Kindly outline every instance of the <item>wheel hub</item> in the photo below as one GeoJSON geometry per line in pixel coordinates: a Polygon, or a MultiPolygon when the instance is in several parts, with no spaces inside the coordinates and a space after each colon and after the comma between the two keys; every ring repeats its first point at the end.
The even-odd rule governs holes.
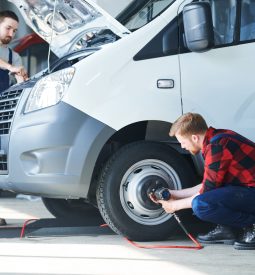
{"type": "Polygon", "coordinates": [[[121,182],[120,197],[123,208],[129,217],[139,223],[149,225],[154,225],[162,223],[169,219],[171,215],[164,212],[160,205],[156,204],[150,200],[149,195],[153,190],[160,187],[164,187],[172,189],[181,189],[181,184],[178,176],[172,167],[163,161],[150,159],[139,161],[127,170],[121,182]]]}
{"type": "MultiPolygon", "coordinates": [[[[157,205],[153,202],[151,200],[149,197],[149,194],[153,192],[155,190],[160,187],[169,187],[166,181],[161,177],[157,175],[149,175],[142,178],[137,187],[137,199],[139,204],[144,207],[149,209],[153,210],[161,208],[161,207],[157,205]]],[[[132,180],[136,180],[135,178],[132,180]]],[[[135,181],[133,184],[135,185],[135,181]]]]}

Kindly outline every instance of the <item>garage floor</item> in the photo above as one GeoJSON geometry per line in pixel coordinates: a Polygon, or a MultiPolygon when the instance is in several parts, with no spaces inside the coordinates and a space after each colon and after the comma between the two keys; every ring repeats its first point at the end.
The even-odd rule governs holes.
{"type": "MultiPolygon", "coordinates": [[[[236,251],[231,246],[221,245],[209,245],[200,250],[172,249],[142,249],[134,247],[123,238],[115,234],[108,228],[99,228],[97,224],[89,222],[83,229],[75,227],[71,228],[59,228],[59,232],[55,227],[45,228],[32,232],[27,231],[24,239],[19,238],[21,227],[25,220],[35,218],[52,218],[51,214],[47,211],[40,200],[32,201],[10,198],[0,198],[0,217],[6,218],[9,228],[0,228],[0,274],[8,275],[13,274],[66,274],[70,275],[77,274],[107,274],[111,275],[142,274],[215,274],[219,275],[226,274],[255,274],[254,251],[236,251]]],[[[159,243],[166,245],[193,245],[181,231],[177,231],[175,235],[168,241],[159,243]]]]}

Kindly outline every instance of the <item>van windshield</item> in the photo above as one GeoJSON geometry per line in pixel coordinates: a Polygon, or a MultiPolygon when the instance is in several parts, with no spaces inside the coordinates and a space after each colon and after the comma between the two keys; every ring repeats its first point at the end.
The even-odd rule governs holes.
{"type": "Polygon", "coordinates": [[[120,22],[128,29],[131,31],[134,31],[138,29],[147,24],[154,19],[159,15],[175,1],[176,0],[136,0],[132,1],[130,5],[129,5],[118,15],[116,19],[120,22]]]}

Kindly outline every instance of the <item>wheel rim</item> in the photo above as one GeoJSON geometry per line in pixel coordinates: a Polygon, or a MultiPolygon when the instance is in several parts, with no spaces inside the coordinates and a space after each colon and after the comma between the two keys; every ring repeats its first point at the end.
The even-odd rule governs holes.
{"type": "Polygon", "coordinates": [[[138,223],[146,225],[155,225],[163,223],[172,217],[172,215],[165,213],[162,208],[151,201],[148,195],[153,189],[160,187],[166,187],[170,189],[181,189],[181,182],[179,177],[173,168],[165,162],[154,159],[146,159],[138,162],[131,166],[123,176],[120,187],[120,200],[123,208],[127,215],[133,220],[138,223]]]}

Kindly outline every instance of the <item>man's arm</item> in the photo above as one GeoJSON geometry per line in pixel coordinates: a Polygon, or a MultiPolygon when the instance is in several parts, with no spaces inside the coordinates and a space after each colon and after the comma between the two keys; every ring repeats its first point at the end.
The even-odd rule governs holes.
{"type": "Polygon", "coordinates": [[[202,188],[202,184],[199,184],[193,187],[179,190],[170,190],[171,196],[172,199],[177,200],[191,197],[196,194],[199,193],[200,189],[202,188]]]}
{"type": "Polygon", "coordinates": [[[0,67],[3,69],[5,69],[16,75],[20,76],[20,78],[27,78],[27,74],[25,68],[22,66],[14,66],[10,64],[9,63],[4,61],[5,60],[0,59],[0,67]]]}
{"type": "Polygon", "coordinates": [[[3,61],[5,60],[0,59],[0,66],[2,69],[6,69],[6,70],[10,71],[12,67],[12,65],[7,62],[3,61]]]}
{"type": "Polygon", "coordinates": [[[196,193],[189,197],[182,199],[177,200],[171,199],[168,201],[159,200],[158,203],[160,203],[164,209],[167,213],[173,213],[180,210],[185,209],[192,208],[192,200],[200,193],[196,193]]]}

